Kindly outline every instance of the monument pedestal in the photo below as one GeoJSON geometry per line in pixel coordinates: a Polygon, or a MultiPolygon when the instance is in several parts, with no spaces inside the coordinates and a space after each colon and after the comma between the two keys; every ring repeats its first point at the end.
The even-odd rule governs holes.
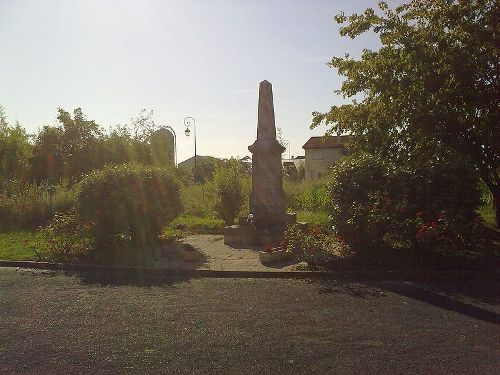
{"type": "Polygon", "coordinates": [[[248,218],[240,218],[239,225],[227,226],[224,231],[224,243],[230,246],[241,247],[266,246],[266,245],[275,246],[281,242],[283,234],[287,226],[296,222],[296,214],[286,214],[286,201],[282,183],[282,172],[281,155],[286,149],[276,140],[276,128],[275,124],[272,85],[265,79],[259,86],[258,118],[257,129],[257,140],[247,148],[252,154],[252,190],[249,197],[249,206],[250,214],[248,218]]]}
{"type": "Polygon", "coordinates": [[[282,241],[283,235],[289,225],[296,223],[296,213],[286,213],[279,221],[275,219],[274,223],[278,222],[282,225],[267,226],[267,222],[263,222],[259,226],[259,218],[254,219],[253,224],[245,217],[240,217],[238,225],[226,226],[224,229],[224,242],[227,246],[244,248],[255,247],[261,247],[269,245],[275,247],[282,241]]]}

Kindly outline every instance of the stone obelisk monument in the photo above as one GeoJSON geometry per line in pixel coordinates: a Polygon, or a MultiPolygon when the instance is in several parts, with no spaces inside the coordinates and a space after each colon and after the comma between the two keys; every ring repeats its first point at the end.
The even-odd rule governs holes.
{"type": "Polygon", "coordinates": [[[248,148],[252,155],[252,189],[249,199],[249,205],[250,211],[258,227],[270,227],[283,225],[286,208],[285,195],[282,185],[282,174],[281,155],[286,149],[276,140],[276,131],[273,100],[272,85],[266,79],[259,84],[258,120],[257,125],[257,140],[248,148]]]}
{"type": "Polygon", "coordinates": [[[248,148],[252,155],[252,190],[249,197],[249,218],[239,218],[239,225],[227,226],[224,231],[224,242],[231,246],[264,245],[273,245],[279,243],[287,225],[296,222],[296,214],[287,214],[285,195],[282,184],[282,174],[281,155],[285,149],[276,139],[276,131],[272,88],[272,84],[265,79],[259,86],[258,118],[257,127],[257,140],[248,148]]]}

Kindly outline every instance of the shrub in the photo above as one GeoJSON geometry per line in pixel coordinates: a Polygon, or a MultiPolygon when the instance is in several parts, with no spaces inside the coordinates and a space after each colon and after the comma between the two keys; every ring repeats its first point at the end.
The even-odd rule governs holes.
{"type": "Polygon", "coordinates": [[[284,240],[282,244],[288,250],[295,254],[298,260],[307,262],[310,265],[328,266],[337,259],[351,257],[353,254],[348,244],[328,230],[318,227],[311,227],[295,224],[287,229],[284,235],[284,240]]]}
{"type": "Polygon", "coordinates": [[[381,248],[408,248],[418,245],[435,248],[453,249],[460,245],[466,245],[470,240],[477,217],[476,210],[481,201],[477,179],[473,170],[458,158],[454,159],[448,158],[426,160],[422,158],[418,163],[397,166],[369,154],[347,156],[334,166],[329,189],[330,200],[329,209],[335,231],[358,250],[381,248]]]}
{"type": "Polygon", "coordinates": [[[71,263],[88,263],[92,261],[93,256],[94,244],[91,235],[92,224],[81,222],[75,209],[63,213],[56,213],[54,217],[46,227],[40,229],[37,233],[37,239],[30,244],[35,253],[36,259],[40,261],[71,263]]]}
{"type": "Polygon", "coordinates": [[[118,166],[109,166],[91,173],[83,178],[80,185],[78,200],[78,208],[82,220],[94,223],[92,234],[95,241],[97,251],[96,258],[99,262],[112,263],[144,263],[150,259],[152,249],[163,227],[175,218],[181,211],[178,183],[171,173],[164,169],[133,164],[126,164],[118,166]]]}
{"type": "Polygon", "coordinates": [[[244,182],[243,176],[244,172],[240,163],[236,160],[231,159],[225,165],[216,167],[214,174],[214,184],[216,195],[215,209],[216,211],[224,221],[226,225],[231,225],[241,210],[245,199],[244,182]]]}

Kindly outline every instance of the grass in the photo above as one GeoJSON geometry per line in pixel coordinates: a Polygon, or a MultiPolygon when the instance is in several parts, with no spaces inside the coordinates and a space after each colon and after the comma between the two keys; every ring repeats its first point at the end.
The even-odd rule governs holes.
{"type": "Polygon", "coordinates": [[[300,222],[307,222],[310,224],[314,226],[324,226],[328,225],[329,221],[329,216],[326,212],[318,211],[314,212],[310,211],[298,211],[297,214],[297,221],[300,222]]]}
{"type": "Polygon", "coordinates": [[[35,256],[34,251],[28,247],[27,242],[34,240],[37,232],[24,230],[12,230],[14,231],[2,232],[0,234],[0,260],[34,260],[35,256]]]}
{"type": "Polygon", "coordinates": [[[219,219],[186,215],[181,215],[163,230],[162,237],[166,239],[171,238],[178,238],[193,234],[222,234],[224,227],[224,221],[219,219]]]}

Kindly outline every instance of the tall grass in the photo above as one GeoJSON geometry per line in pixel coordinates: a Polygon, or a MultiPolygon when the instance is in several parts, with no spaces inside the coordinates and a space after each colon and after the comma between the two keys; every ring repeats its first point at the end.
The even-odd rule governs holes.
{"type": "Polygon", "coordinates": [[[58,185],[51,187],[46,184],[22,184],[15,181],[5,185],[3,190],[0,194],[0,230],[5,230],[11,228],[18,228],[29,229],[44,225],[53,217],[56,212],[64,212],[76,205],[76,191],[68,186],[58,185]]]}
{"type": "MultiPolygon", "coordinates": [[[[184,209],[183,214],[187,216],[214,218],[219,218],[216,210],[217,196],[213,181],[208,181],[203,184],[182,185],[180,191],[181,201],[184,209]]],[[[242,215],[247,215],[249,210],[248,207],[248,197],[251,187],[251,176],[244,176],[243,181],[243,188],[244,202],[239,214],[242,215]]]]}
{"type": "Polygon", "coordinates": [[[327,178],[315,180],[304,180],[300,182],[293,182],[285,180],[284,185],[284,189],[286,196],[287,209],[291,210],[298,211],[322,212],[326,211],[328,199],[327,188],[327,178]]]}
{"type": "Polygon", "coordinates": [[[204,184],[196,185],[195,184],[182,186],[180,190],[180,196],[184,211],[184,215],[199,217],[215,218],[216,214],[214,209],[215,205],[215,191],[212,182],[208,182],[204,184]]]}

